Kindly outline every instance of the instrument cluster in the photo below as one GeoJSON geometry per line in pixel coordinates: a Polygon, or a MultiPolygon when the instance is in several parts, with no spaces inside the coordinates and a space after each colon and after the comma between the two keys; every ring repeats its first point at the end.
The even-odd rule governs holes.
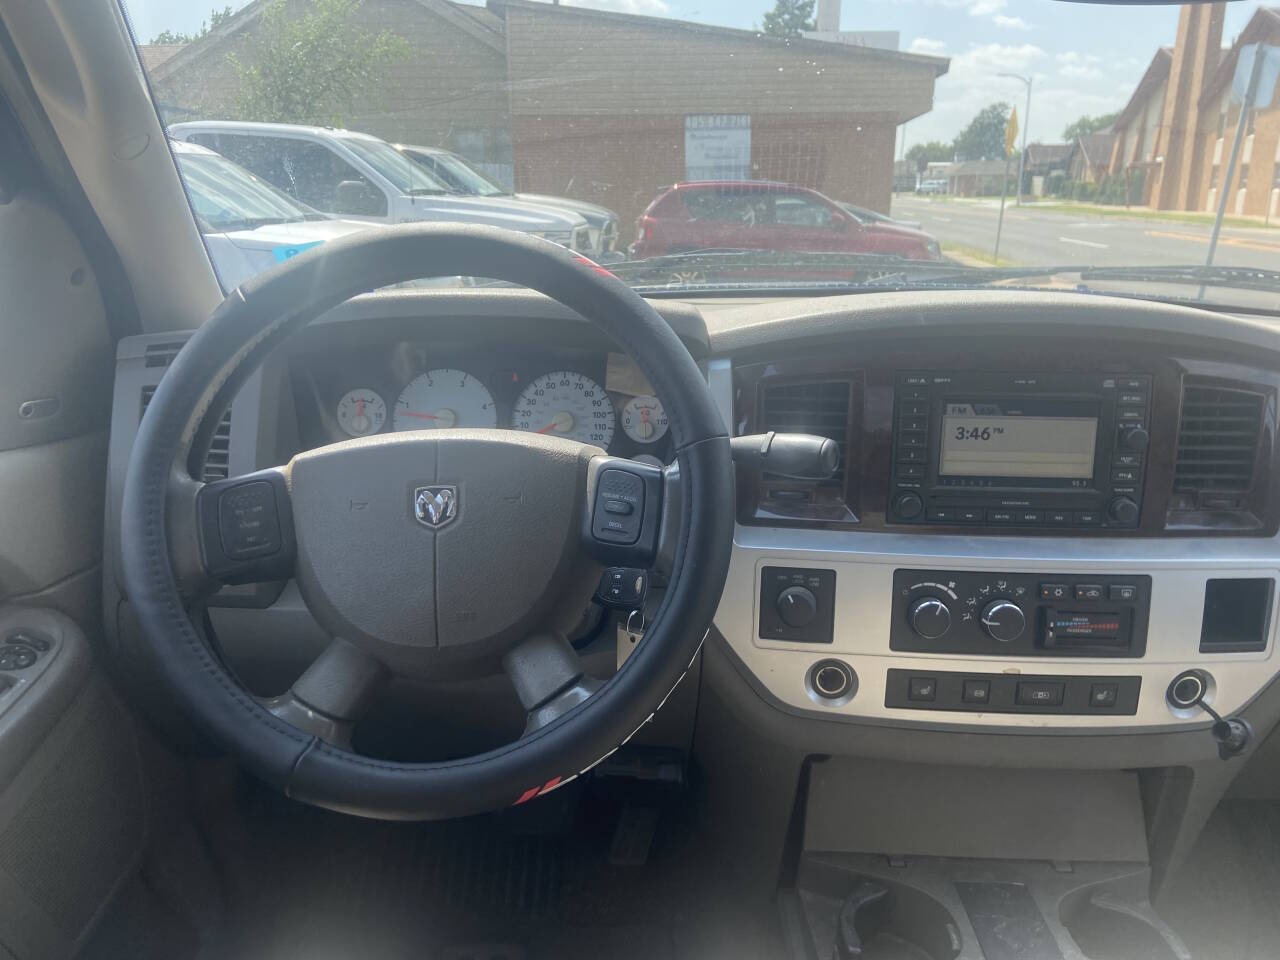
{"type": "Polygon", "coordinates": [[[339,440],[396,431],[460,428],[510,429],[559,436],[598,446],[618,456],[643,456],[659,462],[669,461],[668,416],[647,380],[624,354],[579,350],[481,350],[468,346],[445,347],[419,343],[398,343],[390,348],[349,351],[342,356],[316,355],[295,361],[294,382],[307,385],[298,398],[315,411],[314,417],[303,417],[303,444],[314,446],[339,440]]]}

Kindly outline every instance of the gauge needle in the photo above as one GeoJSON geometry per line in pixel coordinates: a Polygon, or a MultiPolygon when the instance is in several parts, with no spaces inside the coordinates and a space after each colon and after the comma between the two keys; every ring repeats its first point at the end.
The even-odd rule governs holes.
{"type": "Polygon", "coordinates": [[[363,408],[364,402],[363,398],[358,398],[357,403],[357,417],[363,417],[363,408]]]}
{"type": "Polygon", "coordinates": [[[554,420],[553,422],[535,431],[535,433],[540,434],[546,434],[550,432],[556,428],[556,424],[554,420]]]}

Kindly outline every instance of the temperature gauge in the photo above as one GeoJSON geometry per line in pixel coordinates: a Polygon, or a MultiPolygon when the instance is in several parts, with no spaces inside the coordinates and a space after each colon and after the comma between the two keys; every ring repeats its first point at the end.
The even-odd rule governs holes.
{"type": "Polygon", "coordinates": [[[339,400],[336,414],[339,425],[350,436],[359,437],[377,433],[385,423],[387,411],[384,399],[374,391],[365,389],[357,389],[349,392],[339,400]]]}
{"type": "Polygon", "coordinates": [[[661,439],[668,431],[668,418],[661,404],[656,397],[649,395],[635,396],[623,407],[621,418],[623,429],[627,436],[639,443],[653,443],[661,439]]]}

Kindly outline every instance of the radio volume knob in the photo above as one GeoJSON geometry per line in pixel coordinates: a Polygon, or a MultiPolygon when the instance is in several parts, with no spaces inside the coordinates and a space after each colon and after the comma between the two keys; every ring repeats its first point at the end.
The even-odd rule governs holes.
{"type": "Polygon", "coordinates": [[[924,505],[922,498],[915,492],[908,491],[899,494],[894,498],[893,505],[896,516],[901,519],[908,520],[915,519],[923,513],[924,505]]]}
{"type": "Polygon", "coordinates": [[[1141,427],[1135,427],[1125,430],[1120,440],[1125,448],[1131,450],[1140,451],[1146,448],[1149,443],[1149,434],[1147,430],[1141,427]]]}
{"type": "Polygon", "coordinates": [[[939,639],[949,631],[951,624],[951,612],[947,605],[941,600],[935,597],[924,597],[912,603],[908,616],[909,624],[915,633],[925,639],[932,640],[939,639]]]}
{"type": "Polygon", "coordinates": [[[1021,636],[1026,626],[1025,614],[1019,606],[1008,600],[996,600],[987,605],[981,616],[981,623],[986,633],[999,642],[1011,642],[1021,636]]]}
{"type": "Polygon", "coordinates": [[[1109,516],[1116,522],[1126,524],[1132,524],[1138,521],[1140,513],[1139,506],[1132,498],[1120,496],[1113,499],[1110,503],[1108,509],[1109,516]]]}

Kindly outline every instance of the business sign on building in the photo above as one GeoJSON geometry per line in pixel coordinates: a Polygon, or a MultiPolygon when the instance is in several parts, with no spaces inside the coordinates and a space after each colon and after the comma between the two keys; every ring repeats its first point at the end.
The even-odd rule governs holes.
{"type": "Polygon", "coordinates": [[[722,114],[700,114],[685,116],[686,180],[737,180],[750,178],[751,146],[750,115],[722,114]]]}

